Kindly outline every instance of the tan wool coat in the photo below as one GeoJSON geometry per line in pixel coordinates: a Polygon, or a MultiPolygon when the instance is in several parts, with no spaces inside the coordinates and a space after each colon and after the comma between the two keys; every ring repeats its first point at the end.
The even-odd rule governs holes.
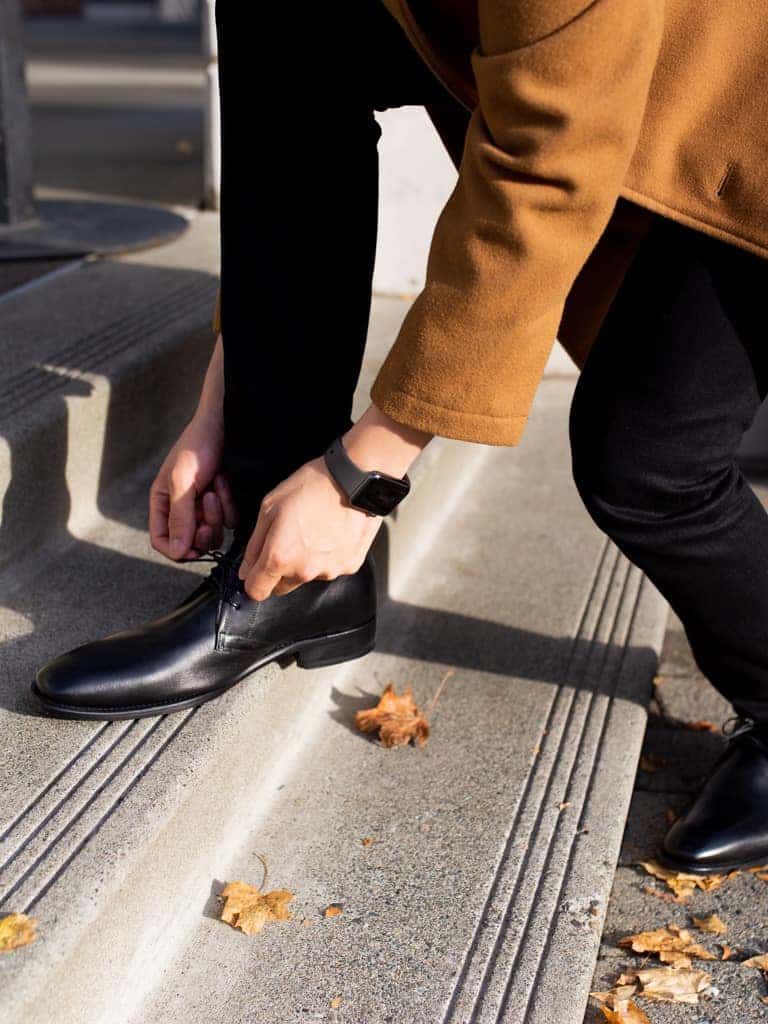
{"type": "Polygon", "coordinates": [[[441,213],[432,238],[424,288],[415,299],[371,390],[371,399],[392,418],[430,433],[488,444],[511,445],[519,441],[552,344],[557,336],[580,366],[651,219],[658,213],[766,258],[768,250],[768,0],[481,0],[382,0],[423,60],[467,111],[468,122],[456,185],[441,213]]]}

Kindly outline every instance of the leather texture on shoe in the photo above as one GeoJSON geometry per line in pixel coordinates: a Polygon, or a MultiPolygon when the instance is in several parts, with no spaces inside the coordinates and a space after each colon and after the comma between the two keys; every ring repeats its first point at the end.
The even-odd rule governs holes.
{"type": "Polygon", "coordinates": [[[260,665],[300,652],[317,664],[329,664],[364,654],[372,645],[376,608],[375,572],[370,552],[358,572],[329,581],[313,580],[288,593],[253,602],[244,592],[236,575],[239,562],[220,564],[178,607],[136,629],[122,631],[78,647],[54,659],[38,671],[33,691],[52,710],[84,711],[83,717],[110,717],[110,712],[130,717],[181,709],[218,695],[260,665]]]}
{"type": "Polygon", "coordinates": [[[740,867],[754,866],[768,862],[768,739],[751,723],[734,732],[722,754],[713,767],[702,789],[691,807],[670,829],[659,851],[659,858],[664,865],[677,870],[702,874],[717,874],[740,867]]]}

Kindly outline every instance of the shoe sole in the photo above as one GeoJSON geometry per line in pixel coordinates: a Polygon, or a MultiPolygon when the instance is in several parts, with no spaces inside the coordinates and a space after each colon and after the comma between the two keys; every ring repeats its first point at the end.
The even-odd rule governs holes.
{"type": "Polygon", "coordinates": [[[31,686],[31,691],[46,710],[61,718],[99,720],[121,720],[163,715],[197,706],[219,697],[256,670],[276,661],[283,667],[295,662],[299,667],[309,670],[341,663],[359,658],[370,652],[375,646],[375,618],[361,626],[339,633],[303,640],[282,648],[255,662],[224,687],[180,700],[170,700],[150,705],[110,708],[81,705],[77,706],[58,703],[49,699],[38,690],[35,681],[31,686]]]}
{"type": "Polygon", "coordinates": [[[738,862],[731,862],[714,866],[710,865],[704,867],[700,865],[679,862],[665,854],[661,848],[656,850],[656,860],[663,868],[680,873],[702,876],[712,876],[726,874],[731,871],[744,870],[768,865],[768,852],[760,859],[738,862]]]}

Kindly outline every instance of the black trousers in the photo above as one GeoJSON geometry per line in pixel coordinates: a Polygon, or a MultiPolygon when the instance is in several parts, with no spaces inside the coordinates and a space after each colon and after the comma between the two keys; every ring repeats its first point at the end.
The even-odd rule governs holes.
{"type": "Polygon", "coordinates": [[[215,5],[219,51],[222,139],[221,222],[221,317],[225,362],[225,469],[231,479],[244,533],[254,523],[263,494],[309,459],[319,456],[335,436],[351,426],[351,410],[368,328],[379,202],[377,143],[382,133],[373,111],[413,104],[423,105],[457,159],[469,116],[416,55],[401,28],[379,0],[356,0],[337,4],[264,4],[255,16],[246,5],[222,2],[215,5]]]}
{"type": "Polygon", "coordinates": [[[574,479],[593,519],[650,578],[682,620],[698,666],[739,713],[768,724],[768,516],[741,473],[735,457],[743,432],[748,428],[768,388],[768,334],[763,304],[768,282],[768,261],[677,223],[658,217],[653,223],[604,322],[576,387],[570,419],[574,479]]]}
{"type": "MultiPolygon", "coordinates": [[[[423,104],[457,164],[469,115],[424,66],[380,0],[358,0],[346,5],[303,4],[299,17],[289,4],[260,6],[254,36],[241,5],[217,3],[222,129],[221,310],[225,360],[225,460],[241,515],[241,533],[250,533],[263,494],[351,425],[351,409],[368,327],[378,214],[378,127],[373,111],[409,104],[423,104]]],[[[768,387],[767,340],[762,314],[762,285],[768,284],[767,261],[660,217],[653,224],[609,312],[577,386],[570,422],[575,482],[594,520],[658,587],[681,618],[700,667],[740,713],[768,722],[768,518],[736,467],[735,452],[768,387]]]]}

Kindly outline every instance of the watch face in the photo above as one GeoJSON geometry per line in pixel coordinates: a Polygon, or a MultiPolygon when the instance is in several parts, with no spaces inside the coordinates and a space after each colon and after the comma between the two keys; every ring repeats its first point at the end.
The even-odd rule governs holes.
{"type": "Polygon", "coordinates": [[[407,494],[410,486],[407,482],[380,475],[374,472],[353,496],[353,504],[358,507],[377,515],[387,515],[407,494]]]}

